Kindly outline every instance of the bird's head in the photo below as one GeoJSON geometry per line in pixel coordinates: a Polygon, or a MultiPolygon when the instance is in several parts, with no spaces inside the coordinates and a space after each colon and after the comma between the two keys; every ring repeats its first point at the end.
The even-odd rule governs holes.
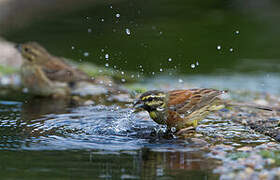
{"type": "Polygon", "coordinates": [[[134,104],[134,108],[137,110],[142,109],[149,111],[147,112],[156,111],[161,111],[165,110],[166,106],[167,96],[163,91],[154,90],[152,91],[148,91],[142,94],[137,100],[134,104]]]}
{"type": "Polygon", "coordinates": [[[44,48],[37,43],[35,42],[26,42],[28,43],[18,44],[17,43],[16,47],[19,51],[25,60],[26,60],[31,63],[40,63],[40,61],[43,61],[42,57],[47,57],[49,54],[44,48]]]}

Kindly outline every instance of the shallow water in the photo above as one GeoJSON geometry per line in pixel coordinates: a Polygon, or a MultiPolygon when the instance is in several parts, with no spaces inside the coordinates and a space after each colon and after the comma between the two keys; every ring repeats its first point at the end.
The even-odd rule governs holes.
{"type": "MultiPolygon", "coordinates": [[[[36,111],[42,104],[31,102],[33,101],[21,103],[19,102],[1,101],[1,122],[0,126],[2,135],[0,139],[1,158],[1,178],[12,178],[31,179],[39,176],[44,179],[55,178],[61,179],[76,178],[93,178],[110,179],[112,178],[131,179],[163,177],[169,178],[182,177],[197,177],[197,179],[216,176],[207,171],[214,165],[208,162],[201,149],[200,145],[189,140],[166,139],[149,135],[157,125],[153,122],[147,119],[142,119],[132,114],[130,108],[122,108],[115,106],[102,106],[102,105],[61,109],[61,111],[56,110],[36,111]]],[[[47,107],[44,102],[43,107],[47,107]]]]}
{"type": "MultiPolygon", "coordinates": [[[[1,101],[0,126],[2,136],[0,137],[1,161],[1,178],[12,178],[35,179],[39,176],[45,179],[55,178],[62,179],[74,178],[97,179],[118,179],[165,178],[170,179],[188,177],[196,179],[215,179],[219,176],[213,173],[213,169],[219,165],[219,158],[210,156],[210,146],[217,144],[230,145],[234,147],[253,146],[273,141],[271,138],[254,132],[245,126],[224,118],[218,114],[214,114],[202,121],[197,129],[198,136],[192,136],[184,139],[176,137],[164,136],[162,132],[164,128],[151,121],[146,113],[133,113],[129,103],[125,108],[115,105],[103,106],[105,105],[74,106],[63,100],[30,99],[22,102],[12,101],[1,101]]],[[[177,83],[176,79],[168,79],[164,76],[159,78],[158,85],[151,80],[142,85],[148,88],[155,87],[169,89],[186,87],[185,83],[177,83]]],[[[202,78],[207,82],[206,86],[222,88],[219,83],[223,78],[213,76],[209,77],[182,77],[183,81],[191,82],[190,87],[199,86],[194,82],[200,82],[202,78]]],[[[256,88],[249,91],[259,90],[258,81],[268,83],[261,78],[251,77],[246,78],[254,80],[256,88]]],[[[247,89],[246,79],[238,84],[247,89]]],[[[230,111],[224,110],[218,113],[226,115],[230,111]]],[[[276,76],[271,78],[263,78],[268,80],[275,80],[276,76]]],[[[234,84],[230,86],[223,86],[231,89],[234,84]]],[[[233,92],[237,96],[241,96],[233,92]]]]}

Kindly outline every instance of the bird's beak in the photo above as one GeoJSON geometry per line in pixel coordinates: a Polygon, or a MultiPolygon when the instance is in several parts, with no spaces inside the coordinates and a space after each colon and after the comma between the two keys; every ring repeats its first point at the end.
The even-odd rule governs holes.
{"type": "Polygon", "coordinates": [[[143,110],[144,106],[143,101],[139,99],[139,100],[136,101],[133,106],[135,110],[134,111],[134,112],[138,112],[142,110],[143,110]]]}
{"type": "Polygon", "coordinates": [[[20,53],[22,51],[22,47],[21,44],[16,44],[15,47],[20,53]]]}

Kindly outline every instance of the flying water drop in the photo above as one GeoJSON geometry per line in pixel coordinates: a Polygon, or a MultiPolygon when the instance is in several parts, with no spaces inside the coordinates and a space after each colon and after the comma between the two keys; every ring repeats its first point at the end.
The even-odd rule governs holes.
{"type": "Polygon", "coordinates": [[[84,52],[84,56],[87,57],[89,56],[89,53],[88,52],[84,52]]]}
{"type": "Polygon", "coordinates": [[[171,127],[171,132],[174,133],[176,132],[176,127],[171,127]]]}
{"type": "Polygon", "coordinates": [[[130,29],[126,28],[125,30],[127,35],[130,35],[131,34],[130,29]]]}

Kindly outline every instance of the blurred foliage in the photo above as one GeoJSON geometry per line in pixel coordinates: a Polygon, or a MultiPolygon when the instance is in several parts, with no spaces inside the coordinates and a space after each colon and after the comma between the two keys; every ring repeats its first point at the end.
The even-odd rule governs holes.
{"type": "Polygon", "coordinates": [[[280,27],[278,21],[280,5],[274,1],[268,1],[263,6],[261,2],[255,3],[249,1],[245,3],[238,1],[225,1],[221,0],[207,1],[186,1],[182,0],[170,1],[166,0],[158,1],[133,1],[108,2],[96,5],[92,4],[82,9],[66,13],[62,11],[40,17],[36,16],[32,21],[23,28],[10,30],[3,35],[10,40],[16,42],[37,41],[44,45],[52,52],[57,55],[81,61],[92,62],[105,67],[106,62],[111,67],[115,66],[120,71],[128,70],[143,73],[147,75],[164,73],[168,69],[181,73],[214,73],[237,72],[256,72],[260,71],[273,72],[279,72],[279,67],[280,52],[277,47],[280,41],[279,33],[280,27]],[[196,68],[191,68],[191,64],[195,64],[200,63],[196,68]],[[126,27],[131,31],[130,35],[126,34],[126,27]],[[107,62],[105,58],[106,54],[110,55],[107,62]],[[118,19],[115,14],[121,14],[118,19]],[[220,51],[216,48],[221,45],[220,51]],[[88,56],[83,55],[88,52],[88,56]],[[167,60],[171,58],[171,63],[167,60]]]}
{"type": "Polygon", "coordinates": [[[4,66],[0,65],[0,74],[8,75],[11,74],[17,73],[20,71],[18,69],[14,68],[13,68],[10,66],[4,66]]]}

